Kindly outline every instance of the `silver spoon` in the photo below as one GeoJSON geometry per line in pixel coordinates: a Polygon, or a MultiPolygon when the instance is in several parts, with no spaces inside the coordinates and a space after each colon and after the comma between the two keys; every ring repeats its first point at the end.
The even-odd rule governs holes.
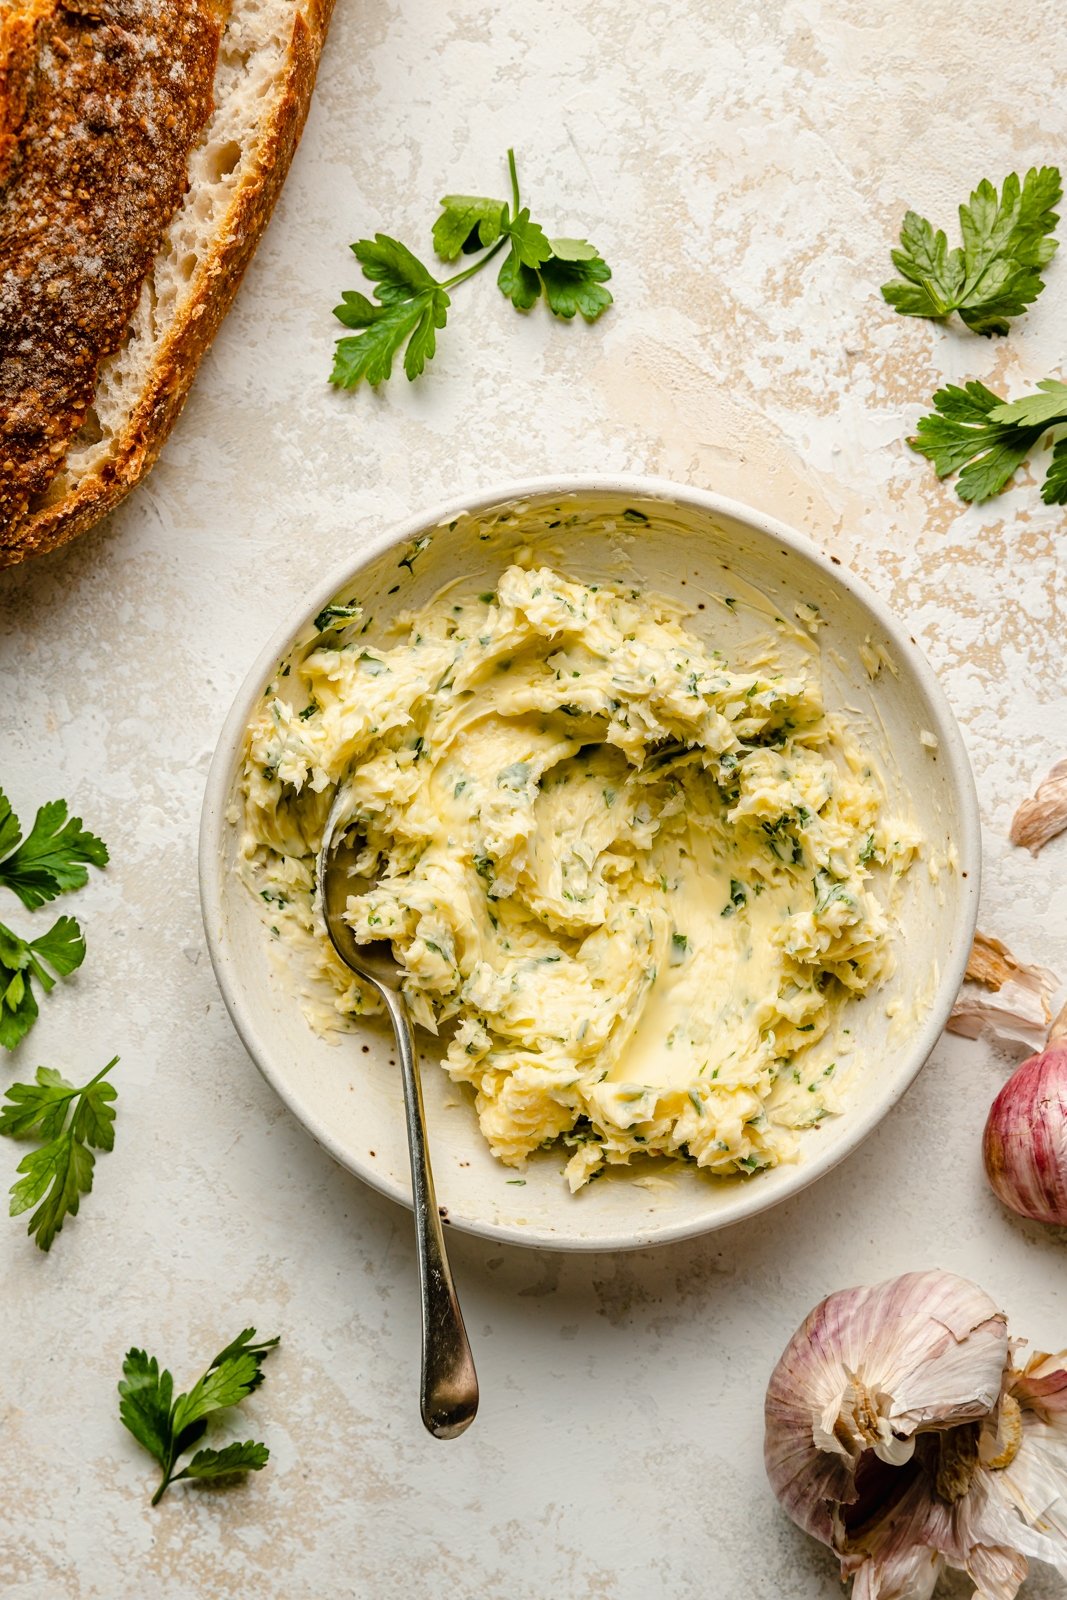
{"type": "Polygon", "coordinates": [[[420,1075],[410,1015],[399,988],[399,971],[387,944],[360,945],[342,916],[349,896],[370,886],[353,875],[351,851],[336,850],[345,832],[343,817],[347,795],[340,787],[327,817],[316,868],[317,888],[327,930],[340,960],[377,990],[387,1009],[394,1031],[403,1081],[416,1229],[422,1310],[421,1414],[425,1426],[436,1438],[456,1438],[471,1424],[477,1411],[479,1391],[472,1355],[449,1267],[428,1154],[420,1075]]]}

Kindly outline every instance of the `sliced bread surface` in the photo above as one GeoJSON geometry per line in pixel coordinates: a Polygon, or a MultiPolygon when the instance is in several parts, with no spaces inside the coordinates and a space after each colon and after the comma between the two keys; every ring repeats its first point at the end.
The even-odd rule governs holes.
{"type": "Polygon", "coordinates": [[[224,15],[214,0],[78,0],[76,5],[27,0],[0,22],[0,550],[0,567],[52,549],[83,532],[121,500],[151,466],[188,393],[196,369],[230,304],[281,187],[306,116],[333,0],[235,0],[224,15]],[[56,163],[58,188],[74,191],[72,199],[50,193],[39,179],[32,208],[25,204],[42,131],[55,147],[57,124],[70,159],[56,163]],[[51,304],[66,303],[66,322],[78,331],[89,305],[104,307],[95,323],[58,351],[47,286],[58,281],[51,304]],[[111,174],[108,206],[94,208],[86,172],[111,174]],[[78,271],[62,270],[64,239],[79,240],[78,271]],[[100,93],[101,75],[110,60],[126,79],[100,93]],[[143,220],[116,235],[116,205],[143,220]],[[165,168],[172,186],[160,199],[151,188],[162,188],[165,168]],[[82,195],[63,173],[80,172],[82,195]],[[26,282],[45,285],[35,301],[26,282]],[[81,75],[69,64],[83,52],[81,75]],[[51,128],[39,126],[59,106],[51,128]]]}

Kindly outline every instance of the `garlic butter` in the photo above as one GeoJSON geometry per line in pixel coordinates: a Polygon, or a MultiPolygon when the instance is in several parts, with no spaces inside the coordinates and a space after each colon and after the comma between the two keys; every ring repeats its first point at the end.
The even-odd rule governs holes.
{"type": "Polygon", "coordinates": [[[280,691],[266,695],[249,730],[241,789],[239,870],[298,974],[306,1014],[322,1032],[346,1027],[378,1002],[334,957],[312,899],[315,852],[336,784],[348,784],[352,819],[366,845],[360,867],[377,885],[349,902],[348,918],[359,940],[391,939],[416,1022],[448,1037],[443,1062],[453,1079],[472,1085],[480,1127],[494,1154],[514,1166],[543,1144],[563,1141],[572,1189],[639,1154],[685,1158],[716,1174],[757,1171],[794,1154],[795,1132],[837,1109],[838,1067],[819,1044],[848,999],[876,987],[893,969],[890,882],[907,868],[919,841],[907,824],[887,816],[883,782],[840,718],[826,715],[814,673],[729,663],[687,631],[678,605],[631,589],[571,581],[551,568],[510,566],[490,593],[452,585],[404,624],[399,644],[371,647],[356,629],[325,631],[280,691]]]}

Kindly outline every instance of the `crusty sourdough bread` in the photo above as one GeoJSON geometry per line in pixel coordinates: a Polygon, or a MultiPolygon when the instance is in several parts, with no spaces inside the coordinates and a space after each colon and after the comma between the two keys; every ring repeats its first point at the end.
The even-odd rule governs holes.
{"type": "Polygon", "coordinates": [[[228,308],[277,197],[303,125],[333,0],[153,0],[0,0],[0,567],[52,549],[83,532],[120,501],[151,466],[183,403],[199,362],[228,308]]]}

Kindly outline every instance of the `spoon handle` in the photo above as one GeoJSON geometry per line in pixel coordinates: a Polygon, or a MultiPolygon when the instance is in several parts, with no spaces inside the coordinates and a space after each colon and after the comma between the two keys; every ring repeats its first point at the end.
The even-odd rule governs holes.
{"type": "Polygon", "coordinates": [[[383,986],[382,991],[393,1024],[402,1074],[411,1169],[422,1310],[421,1415],[426,1428],[437,1438],[455,1438],[471,1424],[477,1411],[479,1392],[473,1359],[448,1262],[427,1147],[420,1072],[410,1016],[402,996],[383,986]]]}

